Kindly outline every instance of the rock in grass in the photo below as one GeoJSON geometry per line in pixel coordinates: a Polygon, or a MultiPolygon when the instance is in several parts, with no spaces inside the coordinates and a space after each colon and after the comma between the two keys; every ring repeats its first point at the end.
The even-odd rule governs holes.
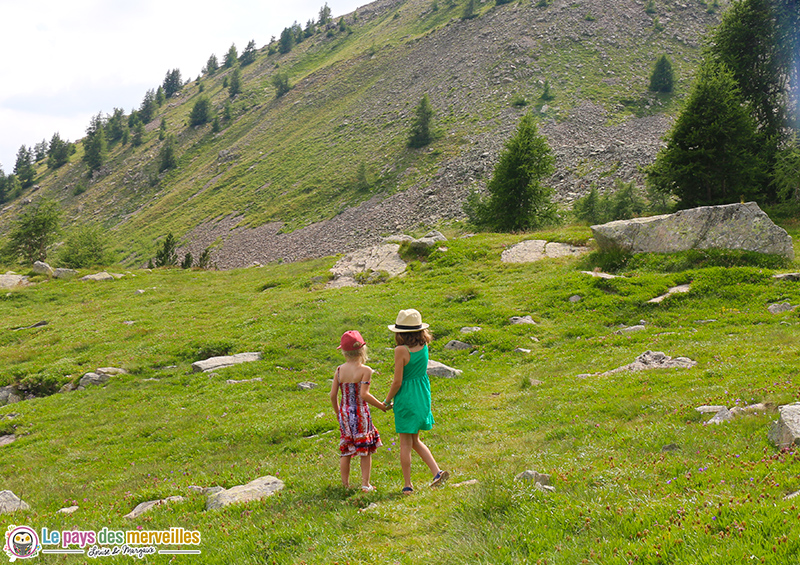
{"type": "Polygon", "coordinates": [[[654,352],[648,350],[636,358],[633,363],[602,373],[603,376],[612,374],[623,371],[637,371],[654,369],[683,368],[691,368],[695,366],[697,362],[685,357],[681,357],[673,358],[664,354],[663,352],[654,352]]]}
{"type": "Polygon", "coordinates": [[[101,272],[94,274],[85,276],[80,279],[82,281],[93,281],[97,282],[112,281],[116,278],[107,272],[101,272]]]}
{"type": "Polygon", "coordinates": [[[265,498],[274,494],[284,488],[284,483],[279,479],[273,476],[266,476],[257,479],[246,484],[233,487],[229,489],[223,490],[208,497],[206,505],[207,510],[223,508],[223,507],[238,503],[244,503],[265,498]]]}
{"type": "Polygon", "coordinates": [[[299,383],[298,384],[298,389],[301,390],[311,390],[316,389],[318,385],[316,383],[312,382],[301,382],[299,383]]]}
{"type": "Polygon", "coordinates": [[[14,403],[22,401],[22,396],[16,388],[12,386],[6,386],[4,387],[0,387],[0,406],[14,403]]]}
{"type": "Polygon", "coordinates": [[[463,371],[453,368],[436,361],[429,360],[427,368],[427,374],[430,376],[434,376],[448,378],[454,378],[460,376],[463,371]]]}
{"type": "Polygon", "coordinates": [[[127,519],[134,519],[158,506],[172,502],[180,502],[184,500],[184,498],[180,496],[171,496],[164,499],[143,502],[137,505],[131,512],[123,517],[127,519]]]}
{"type": "Polygon", "coordinates": [[[521,481],[528,481],[548,486],[551,485],[551,477],[549,474],[545,474],[532,470],[526,470],[516,476],[514,480],[521,481]]]}
{"type": "Polygon", "coordinates": [[[29,285],[28,277],[11,273],[0,275],[0,289],[6,290],[15,288],[20,287],[25,287],[29,285]]]}
{"type": "Polygon", "coordinates": [[[755,202],[708,206],[679,211],[674,214],[615,221],[600,225],[591,226],[594,238],[602,251],[619,250],[632,253],[672,253],[694,249],[736,249],[768,254],[775,254],[794,260],[792,239],[785,230],[775,225],[755,202]]]}
{"type": "Polygon", "coordinates": [[[16,438],[16,436],[12,434],[8,435],[4,435],[0,436],[0,447],[7,445],[8,445],[14,442],[16,438]]]}
{"type": "Polygon", "coordinates": [[[73,506],[62,508],[57,511],[57,513],[66,514],[71,514],[78,510],[80,506],[74,505],[73,506]]]}
{"type": "Polygon", "coordinates": [[[778,314],[787,312],[795,310],[798,306],[794,306],[787,302],[782,303],[775,303],[768,306],[768,311],[772,314],[778,314]]]}
{"type": "Polygon", "coordinates": [[[54,278],[64,280],[68,280],[74,278],[78,275],[78,271],[68,268],[56,268],[53,273],[54,278]]]}
{"type": "Polygon", "coordinates": [[[795,282],[800,281],[800,273],[784,273],[782,274],[777,274],[773,275],[773,278],[780,281],[788,281],[795,282]]]}
{"type": "Polygon", "coordinates": [[[110,380],[111,376],[104,373],[98,373],[90,372],[85,374],[80,380],[77,387],[77,390],[83,390],[90,386],[98,386],[104,384],[110,380]]]}
{"type": "Polygon", "coordinates": [[[9,490],[0,491],[0,514],[9,513],[21,510],[29,510],[30,506],[9,490]]]}
{"type": "Polygon", "coordinates": [[[32,267],[32,271],[37,274],[49,276],[53,276],[54,272],[53,268],[45,262],[41,261],[35,261],[32,267]]]}
{"type": "Polygon", "coordinates": [[[449,350],[468,350],[472,348],[470,344],[456,340],[450,340],[444,347],[444,349],[449,350]]]}
{"type": "Polygon", "coordinates": [[[536,323],[529,314],[524,316],[515,316],[510,318],[510,323],[516,325],[524,324],[528,324],[535,325],[536,323]]]}
{"type": "Polygon", "coordinates": [[[669,288],[666,293],[658,297],[652,299],[647,302],[656,304],[661,302],[670,296],[674,294],[681,293],[688,293],[691,289],[690,284],[685,284],[669,288]]]}
{"type": "Polygon", "coordinates": [[[800,444],[800,402],[778,406],[779,418],[773,425],[768,435],[769,439],[780,449],[784,449],[796,444],[800,444]]]}
{"type": "Polygon", "coordinates": [[[208,372],[242,363],[261,360],[262,356],[260,352],[246,352],[228,356],[222,356],[212,357],[205,360],[198,361],[192,364],[193,372],[208,372]]]}

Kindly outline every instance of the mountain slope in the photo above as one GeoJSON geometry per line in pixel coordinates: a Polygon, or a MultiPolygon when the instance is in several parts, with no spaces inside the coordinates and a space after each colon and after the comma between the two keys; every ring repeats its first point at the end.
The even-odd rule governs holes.
{"type": "MultiPolygon", "coordinates": [[[[113,146],[108,164],[88,182],[79,150],[70,164],[54,173],[41,170],[37,192],[60,200],[67,224],[99,222],[110,229],[125,264],[142,264],[152,255],[156,240],[171,231],[195,254],[212,244],[219,267],[329,255],[377,240],[381,235],[461,216],[461,204],[470,190],[483,188],[504,143],[524,111],[535,111],[557,158],[557,172],[550,181],[565,204],[595,184],[609,189],[616,179],[639,180],[639,166],[650,163],[690,83],[702,34],[719,19],[719,12],[702,3],[658,2],[656,13],[647,13],[644,2],[595,0],[555,1],[544,7],[531,2],[481,6],[478,17],[462,20],[464,3],[423,0],[382,0],[344,16],[349,32],[332,25],[283,54],[261,49],[255,63],[242,67],[243,92],[231,100],[223,84],[231,69],[187,84],[177,98],[168,100],[151,123],[143,146],[113,146]],[[434,105],[438,140],[420,151],[405,146],[414,107],[426,92],[434,105]],[[187,127],[190,110],[200,95],[209,97],[218,115],[230,102],[233,118],[215,135],[210,126],[187,127]],[[646,91],[650,72],[660,54],[668,53],[676,69],[677,87],[673,96],[657,96],[646,91]],[[156,175],[161,142],[156,133],[162,118],[176,139],[180,164],[166,174],[156,175]],[[276,72],[287,72],[293,89],[278,99],[271,82],[276,72]],[[539,100],[546,81],[556,96],[551,102],[539,100]]],[[[19,211],[28,194],[0,214],[0,230],[19,211]]]]}

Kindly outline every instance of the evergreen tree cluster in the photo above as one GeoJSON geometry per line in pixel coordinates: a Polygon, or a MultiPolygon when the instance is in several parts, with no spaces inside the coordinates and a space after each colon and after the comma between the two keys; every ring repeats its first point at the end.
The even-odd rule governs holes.
{"type": "Polygon", "coordinates": [[[730,203],[745,199],[772,203],[795,198],[797,181],[790,178],[797,153],[798,109],[798,57],[800,53],[800,3],[796,0],[737,0],[732,4],[708,39],[700,72],[685,107],[666,138],[667,146],[660,151],[655,162],[647,171],[647,180],[651,189],[675,197],[681,207],[730,203]]]}

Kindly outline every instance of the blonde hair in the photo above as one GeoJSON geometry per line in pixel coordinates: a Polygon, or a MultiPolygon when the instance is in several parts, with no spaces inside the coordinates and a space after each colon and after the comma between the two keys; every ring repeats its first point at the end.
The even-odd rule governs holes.
{"type": "Polygon", "coordinates": [[[367,345],[365,344],[359,348],[355,350],[351,351],[343,351],[345,358],[349,360],[353,360],[360,359],[362,364],[368,362],[368,356],[367,345]]]}
{"type": "Polygon", "coordinates": [[[417,346],[423,346],[429,344],[432,340],[432,336],[428,329],[424,329],[416,332],[397,332],[394,334],[397,345],[404,345],[412,347],[417,346]]]}

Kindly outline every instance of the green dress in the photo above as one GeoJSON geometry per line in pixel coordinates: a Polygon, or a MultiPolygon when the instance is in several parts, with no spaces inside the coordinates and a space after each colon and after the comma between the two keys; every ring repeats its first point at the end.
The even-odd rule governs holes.
{"type": "Polygon", "coordinates": [[[429,356],[427,345],[417,352],[410,352],[410,359],[403,369],[403,381],[400,389],[394,399],[395,429],[397,433],[406,433],[415,434],[422,430],[430,430],[435,422],[431,410],[431,396],[430,383],[427,373],[427,368],[429,356]]]}

